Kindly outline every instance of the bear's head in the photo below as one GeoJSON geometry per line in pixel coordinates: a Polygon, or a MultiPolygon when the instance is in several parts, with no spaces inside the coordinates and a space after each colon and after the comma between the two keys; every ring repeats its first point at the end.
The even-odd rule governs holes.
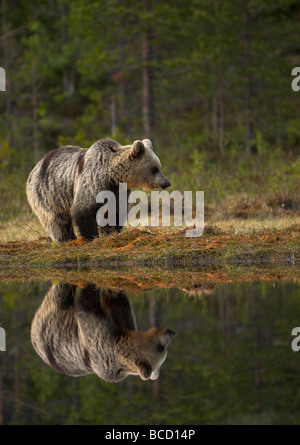
{"type": "Polygon", "coordinates": [[[113,181],[117,184],[121,182],[127,183],[128,190],[129,189],[141,187],[148,190],[157,189],[165,189],[171,185],[168,179],[163,175],[162,171],[161,162],[154,152],[151,141],[148,139],[144,139],[143,141],[137,140],[131,145],[122,147],[124,148],[118,154],[112,165],[110,174],[113,181]]]}
{"type": "Polygon", "coordinates": [[[117,373],[120,380],[129,375],[139,375],[144,380],[156,380],[159,376],[160,372],[160,368],[166,359],[167,355],[167,348],[175,334],[175,332],[169,329],[159,330],[156,328],[152,328],[146,332],[132,331],[127,333],[127,345],[122,344],[122,340],[119,345],[118,358],[120,367],[117,373]]]}

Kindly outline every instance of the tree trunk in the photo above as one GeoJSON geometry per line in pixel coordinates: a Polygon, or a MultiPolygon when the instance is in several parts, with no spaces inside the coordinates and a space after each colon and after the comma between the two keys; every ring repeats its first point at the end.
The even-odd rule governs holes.
{"type": "Polygon", "coordinates": [[[254,133],[252,111],[251,101],[252,93],[252,80],[250,70],[250,60],[251,56],[250,51],[250,40],[249,21],[249,17],[248,0],[244,0],[243,18],[244,24],[244,70],[246,78],[245,105],[245,141],[246,149],[249,154],[253,154],[256,152],[254,142],[254,133]]]}
{"type": "MultiPolygon", "coordinates": [[[[75,89],[75,74],[73,69],[69,66],[65,66],[63,70],[63,91],[67,98],[71,98],[73,96],[75,89]]],[[[68,38],[68,31],[66,17],[67,19],[67,4],[62,4],[59,10],[60,15],[61,27],[61,37],[63,46],[67,44],[69,39],[68,38]]]]}
{"type": "MultiPolygon", "coordinates": [[[[142,58],[143,62],[142,77],[142,101],[143,119],[143,123],[144,137],[149,139],[153,137],[154,121],[153,89],[153,71],[151,65],[153,59],[152,46],[152,36],[151,25],[144,24],[144,29],[142,37],[142,58]]],[[[143,8],[145,12],[150,10],[150,0],[142,0],[143,8]]]]}
{"type": "Polygon", "coordinates": [[[112,96],[111,103],[111,134],[113,137],[116,133],[116,101],[115,96],[112,96]]]}
{"type": "Polygon", "coordinates": [[[9,76],[10,68],[10,59],[9,36],[9,26],[6,20],[6,15],[7,7],[6,0],[1,0],[1,8],[2,18],[1,22],[2,28],[2,40],[3,60],[4,68],[6,72],[6,86],[5,101],[6,105],[5,110],[5,114],[6,140],[10,143],[11,139],[10,132],[10,116],[12,112],[11,90],[10,75],[9,76]]]}
{"type": "Polygon", "coordinates": [[[205,108],[203,122],[205,130],[206,136],[210,137],[211,135],[211,129],[210,114],[211,110],[210,109],[210,103],[209,99],[205,99],[204,104],[204,110],[205,108]]]}
{"type": "Polygon", "coordinates": [[[38,131],[38,101],[37,80],[36,66],[36,62],[34,59],[32,69],[32,117],[33,145],[34,158],[35,162],[39,162],[39,152],[38,131]]]}
{"type": "Polygon", "coordinates": [[[223,88],[220,80],[219,86],[217,87],[215,93],[213,100],[213,128],[214,138],[216,141],[221,157],[224,153],[224,113],[223,92],[223,88]]]}
{"type": "Polygon", "coordinates": [[[218,101],[218,144],[220,155],[223,156],[224,154],[224,110],[223,93],[223,89],[222,84],[220,79],[218,101]]]}

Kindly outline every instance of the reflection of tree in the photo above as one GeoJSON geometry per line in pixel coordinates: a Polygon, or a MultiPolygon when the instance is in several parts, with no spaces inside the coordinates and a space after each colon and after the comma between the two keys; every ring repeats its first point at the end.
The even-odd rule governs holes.
{"type": "Polygon", "coordinates": [[[254,383],[256,399],[256,407],[255,409],[257,413],[261,412],[261,388],[260,365],[259,353],[260,349],[260,338],[259,317],[259,313],[261,313],[261,307],[260,300],[258,300],[256,291],[256,287],[254,284],[251,289],[251,315],[253,327],[253,355],[254,355],[253,359],[254,383]]]}
{"type": "MultiPolygon", "coordinates": [[[[154,326],[160,329],[160,319],[161,303],[159,299],[158,299],[153,295],[151,295],[149,301],[149,322],[151,326],[154,326]]],[[[154,381],[153,380],[152,387],[154,397],[159,395],[159,391],[160,383],[163,378],[163,373],[160,378],[154,381]]]]}
{"type": "MultiPolygon", "coordinates": [[[[4,364],[3,361],[3,353],[0,352],[0,425],[3,425],[3,374],[2,376],[4,364]]],[[[0,290],[0,317],[3,315],[2,314],[2,295],[0,290]]],[[[0,323],[1,321],[1,317],[0,319],[0,323]]]]}
{"type": "Polygon", "coordinates": [[[0,425],[3,425],[3,375],[2,377],[3,369],[3,354],[0,354],[0,425]]]}
{"type": "Polygon", "coordinates": [[[18,315],[18,307],[14,307],[12,316],[14,329],[13,334],[12,341],[11,343],[14,351],[13,362],[13,382],[14,382],[13,386],[14,408],[14,418],[17,419],[19,418],[20,410],[20,399],[19,395],[20,389],[20,375],[19,371],[20,365],[20,350],[18,346],[19,342],[19,325],[20,321],[18,315]]]}

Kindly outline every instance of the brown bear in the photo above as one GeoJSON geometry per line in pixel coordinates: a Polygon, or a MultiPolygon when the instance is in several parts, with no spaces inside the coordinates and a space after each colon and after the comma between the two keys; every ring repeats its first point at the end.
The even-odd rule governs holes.
{"type": "Polygon", "coordinates": [[[74,298],[76,286],[69,284],[60,284],[52,286],[46,295],[32,322],[31,331],[31,338],[34,348],[44,361],[57,371],[75,377],[95,373],[104,380],[111,382],[119,382],[129,375],[138,375],[144,380],[158,378],[161,366],[167,355],[167,347],[175,333],[169,329],[160,330],[153,328],[145,332],[137,331],[135,318],[129,301],[123,290],[100,289],[93,285],[89,285],[83,289],[78,297],[74,298]]]}
{"type": "Polygon", "coordinates": [[[132,188],[142,187],[150,190],[156,188],[163,189],[170,186],[168,179],[163,175],[160,161],[153,151],[151,140],[135,141],[132,145],[122,146],[118,142],[108,139],[102,139],[93,144],[89,149],[84,149],[77,146],[67,146],[51,151],[34,167],[27,180],[27,195],[30,206],[39,219],[45,229],[53,240],[62,242],[76,239],[74,228],[77,227],[80,235],[89,240],[93,239],[98,236],[98,228],[96,218],[97,211],[102,206],[95,201],[99,191],[112,191],[116,197],[116,217],[117,225],[112,229],[119,231],[124,224],[119,219],[118,211],[119,207],[118,196],[120,183],[127,183],[128,195],[132,188]]]}

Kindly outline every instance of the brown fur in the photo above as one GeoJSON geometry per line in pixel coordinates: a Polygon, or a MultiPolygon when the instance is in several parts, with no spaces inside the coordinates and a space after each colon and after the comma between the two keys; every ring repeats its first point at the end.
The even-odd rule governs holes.
{"type": "MultiPolygon", "coordinates": [[[[150,140],[136,141],[130,146],[122,146],[115,141],[108,139],[103,139],[92,145],[88,150],[75,146],[67,146],[51,151],[36,166],[30,174],[27,183],[27,195],[29,203],[45,229],[54,241],[67,241],[75,239],[75,227],[80,235],[90,240],[98,236],[98,229],[96,219],[96,214],[101,204],[96,204],[96,198],[99,192],[106,190],[112,191],[116,196],[116,203],[118,209],[118,183],[126,183],[129,193],[132,188],[141,187],[148,189],[169,187],[170,183],[162,173],[160,161],[153,151],[150,140]],[[153,168],[158,170],[153,174],[153,168]]],[[[114,229],[120,232],[123,221],[117,221],[117,225],[114,229]]]]}
{"type": "Polygon", "coordinates": [[[91,284],[81,291],[79,298],[75,300],[75,286],[68,284],[61,284],[52,286],[46,295],[32,322],[31,333],[32,344],[44,361],[57,371],[73,376],[80,376],[95,373],[106,381],[117,382],[129,375],[139,375],[143,379],[156,379],[159,374],[159,369],[166,357],[167,347],[174,335],[169,329],[160,330],[153,328],[146,332],[137,331],[135,318],[129,300],[123,291],[119,291],[107,289],[98,289],[91,284]]]}

